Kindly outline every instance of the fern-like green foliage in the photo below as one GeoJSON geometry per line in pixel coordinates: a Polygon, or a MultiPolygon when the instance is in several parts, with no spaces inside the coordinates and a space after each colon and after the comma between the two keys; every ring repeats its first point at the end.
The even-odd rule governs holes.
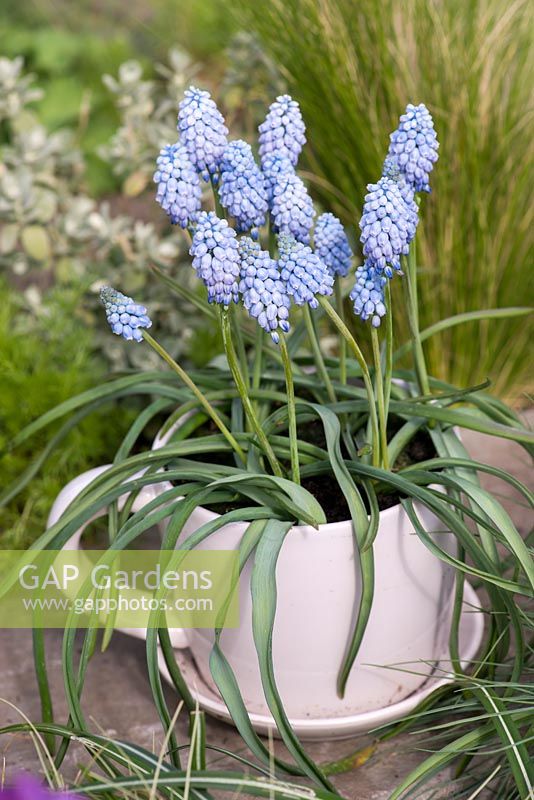
{"type": "MultiPolygon", "coordinates": [[[[20,295],[0,283],[0,370],[1,390],[0,417],[0,471],[3,490],[22,473],[34,456],[49,441],[49,434],[45,433],[35,441],[9,452],[9,443],[20,430],[32,420],[55,405],[94,385],[95,381],[103,377],[103,367],[92,354],[92,335],[72,313],[77,298],[63,294],[54,305],[54,316],[36,321],[22,311],[20,295]]],[[[0,548],[24,548],[43,532],[51,505],[61,487],[81,471],[109,460],[123,433],[131,422],[134,415],[123,408],[115,413],[107,406],[104,412],[94,414],[71,432],[21,494],[12,501],[9,506],[0,510],[0,548]]]]}

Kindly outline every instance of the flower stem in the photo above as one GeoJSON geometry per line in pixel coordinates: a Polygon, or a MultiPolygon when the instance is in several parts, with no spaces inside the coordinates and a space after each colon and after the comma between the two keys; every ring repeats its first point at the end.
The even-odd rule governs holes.
{"type": "Polygon", "coordinates": [[[264,329],[258,324],[256,327],[255,341],[254,356],[252,383],[252,388],[257,389],[260,387],[263,362],[264,329]]]}
{"type": "MultiPolygon", "coordinates": [[[[341,384],[346,385],[347,381],[347,370],[346,366],[347,344],[345,338],[340,334],[339,345],[339,378],[341,384]]],[[[338,276],[335,282],[335,292],[337,311],[342,321],[345,322],[344,313],[342,288],[340,279],[338,276]]]]}
{"type": "Polygon", "coordinates": [[[210,185],[211,185],[215,211],[216,215],[221,219],[225,219],[226,215],[225,211],[220,202],[218,191],[218,187],[213,178],[213,176],[210,176],[210,185]]]}
{"type": "Polygon", "coordinates": [[[411,244],[408,256],[405,260],[406,266],[406,280],[405,284],[408,310],[408,317],[413,346],[415,369],[420,392],[424,395],[428,395],[431,393],[429,384],[425,358],[420,335],[419,324],[417,281],[415,239],[411,244]]]}
{"type": "Polygon", "coordinates": [[[145,330],[143,330],[143,337],[147,342],[166,362],[178,375],[193,393],[201,405],[205,410],[227,440],[244,464],[246,464],[246,455],[216,410],[207,399],[185,371],[159,343],[145,330]]]}
{"type": "Polygon", "coordinates": [[[227,360],[242,402],[245,413],[254,432],[268,460],[275,475],[279,477],[283,477],[283,472],[274,452],[260,423],[250,399],[247,386],[239,366],[239,363],[232,339],[228,309],[220,309],[220,315],[221,327],[223,339],[227,360]]]}
{"type": "Polygon", "coordinates": [[[236,347],[243,376],[246,384],[250,386],[250,381],[246,349],[245,346],[240,325],[236,317],[236,309],[232,308],[230,312],[231,316],[231,320],[232,332],[236,342],[236,347]]]}
{"type": "Polygon", "coordinates": [[[348,346],[354,355],[362,371],[362,376],[368,396],[372,435],[372,457],[374,466],[379,466],[379,430],[376,403],[373,387],[368,367],[364,357],[356,341],[346,325],[326,298],[319,295],[318,301],[347,342],[348,346]]]}
{"type": "Polygon", "coordinates": [[[384,387],[381,360],[380,348],[378,334],[376,328],[372,327],[371,332],[376,381],[375,382],[378,407],[380,438],[381,462],[384,469],[389,469],[388,459],[387,440],[387,419],[385,409],[384,387]]]}
{"type": "Polygon", "coordinates": [[[295,483],[300,484],[300,475],[296,417],[295,398],[292,369],[291,362],[284,335],[281,332],[279,345],[284,367],[287,395],[288,416],[292,479],[295,483]]]}
{"type": "Polygon", "coordinates": [[[392,316],[393,312],[391,298],[391,289],[389,281],[387,281],[385,289],[386,319],[386,337],[385,360],[384,391],[385,389],[385,409],[386,421],[388,417],[393,369],[393,320],[392,316]]]}
{"type": "Polygon", "coordinates": [[[303,310],[305,323],[313,353],[317,371],[326,389],[330,402],[335,403],[337,399],[331,380],[325,365],[321,350],[317,333],[311,313],[309,305],[306,303],[303,310]]]}

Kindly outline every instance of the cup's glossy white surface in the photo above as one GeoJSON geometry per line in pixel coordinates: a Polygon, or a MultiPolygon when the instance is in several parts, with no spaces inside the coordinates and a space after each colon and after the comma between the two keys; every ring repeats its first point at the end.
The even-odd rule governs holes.
{"type": "MultiPolygon", "coordinates": [[[[453,600],[454,570],[434,556],[416,534],[403,507],[398,505],[381,512],[379,529],[374,543],[375,585],[373,604],[365,634],[342,700],[336,694],[337,676],[349,643],[357,613],[361,591],[359,558],[350,521],[323,525],[317,530],[309,526],[295,526],[286,536],[277,565],[277,609],[273,637],[273,657],[277,686],[289,717],[314,718],[360,713],[401,701],[422,685],[440,659],[447,655],[453,600]]],[[[250,587],[252,564],[251,559],[243,571],[240,584],[240,628],[223,630],[221,646],[233,669],[248,710],[258,713],[267,713],[252,632],[252,605],[250,587]]],[[[209,657],[213,641],[212,631],[196,629],[183,632],[200,673],[207,684],[215,689],[209,669],[209,657]]],[[[234,523],[223,528],[199,545],[199,549],[236,549],[246,529],[244,523],[234,523]]],[[[443,532],[443,524],[427,509],[416,504],[417,514],[426,531],[433,532],[438,544],[452,554],[457,551],[453,534],[443,532]]],[[[186,524],[177,545],[202,525],[218,516],[207,509],[197,507],[186,524]]],[[[155,439],[154,448],[162,447],[172,436],[173,430],[155,439]]]]}
{"type": "MultiPolygon", "coordinates": [[[[335,739],[351,738],[356,735],[396,721],[410,714],[426,698],[434,691],[454,681],[454,671],[449,658],[445,657],[442,661],[438,662],[434,673],[415,691],[401,701],[376,709],[359,713],[351,713],[341,716],[313,718],[307,716],[302,718],[290,717],[289,721],[296,735],[303,740],[329,741],[335,739]]],[[[464,584],[464,602],[460,620],[458,650],[463,670],[475,658],[483,638],[484,626],[484,612],[479,608],[480,602],[474,590],[466,580],[464,584]]],[[[176,658],[183,677],[195,700],[202,709],[220,719],[231,722],[232,718],[220,695],[207,686],[199,674],[188,648],[176,652],[176,658]]],[[[250,722],[259,734],[281,737],[271,714],[260,714],[249,709],[250,722]]],[[[169,684],[174,685],[161,650],[159,656],[159,665],[162,676],[169,684]]]]}
{"type": "MultiPolygon", "coordinates": [[[[375,593],[368,626],[342,700],[336,695],[336,680],[355,622],[361,590],[358,556],[351,522],[329,523],[316,530],[308,526],[294,526],[285,538],[276,570],[278,597],[273,639],[273,655],[276,681],[288,716],[300,718],[334,717],[360,713],[399,702],[422,685],[438,660],[447,654],[453,598],[454,571],[432,554],[419,539],[401,505],[381,511],[379,528],[374,545],[375,567],[375,593]]],[[[250,582],[251,562],[244,569],[240,584],[240,627],[222,631],[221,646],[232,667],[248,710],[259,714],[267,713],[252,634],[250,582]]],[[[208,663],[214,635],[209,630],[174,631],[173,642],[177,647],[189,647],[204,681],[213,687],[208,663]]],[[[53,524],[76,495],[107,466],[82,474],[62,490],[50,514],[49,525],[53,524]]],[[[247,526],[241,522],[223,527],[200,545],[199,549],[236,549],[247,526]]],[[[419,519],[443,549],[455,553],[454,535],[442,531],[442,523],[426,509],[416,506],[419,519]]],[[[216,515],[207,509],[197,508],[188,520],[178,543],[216,515]]],[[[136,499],[136,511],[171,485],[165,482],[146,487],[136,499]]],[[[81,531],[76,532],[68,546],[77,550],[81,531]]],[[[169,436],[155,439],[154,447],[161,447],[169,436]]],[[[126,631],[138,636],[144,631],[126,631]]]]}
{"type": "MultiPolygon", "coordinates": [[[[436,558],[417,537],[401,505],[383,511],[374,547],[375,559],[375,595],[367,629],[343,699],[336,695],[336,678],[350,639],[357,612],[361,590],[358,556],[351,524],[347,522],[328,524],[316,530],[308,526],[295,526],[286,536],[276,569],[278,597],[273,639],[273,657],[277,684],[288,716],[317,718],[363,712],[400,701],[420,686],[432,671],[434,663],[446,654],[451,618],[454,575],[452,570],[436,558]]],[[[252,564],[248,563],[243,572],[240,585],[240,628],[223,630],[221,646],[234,671],[246,704],[254,712],[267,713],[252,634],[250,580],[252,564]]],[[[213,637],[211,631],[198,629],[184,632],[198,668],[207,684],[213,686],[208,666],[213,637]]],[[[226,526],[199,545],[200,549],[235,549],[247,526],[239,523],[226,526]]],[[[191,516],[180,540],[216,515],[199,507],[191,516]]],[[[443,526],[424,508],[417,511],[425,529],[439,531],[443,526]]],[[[451,534],[434,533],[440,545],[451,550],[453,546],[451,534]]]]}

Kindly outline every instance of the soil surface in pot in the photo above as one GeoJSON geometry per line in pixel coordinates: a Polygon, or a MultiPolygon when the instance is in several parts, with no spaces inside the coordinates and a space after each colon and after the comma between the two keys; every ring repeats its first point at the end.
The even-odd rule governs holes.
{"type": "MultiPolygon", "coordinates": [[[[350,518],[350,512],[345,499],[333,474],[304,479],[302,484],[318,501],[324,509],[329,523],[344,521],[350,518]]],[[[394,470],[432,458],[436,456],[436,452],[430,436],[423,430],[417,433],[401,453],[394,466],[394,470]]],[[[306,431],[298,432],[303,439],[326,449],[326,441],[321,423],[317,421],[306,426],[306,431]]],[[[399,504],[402,495],[397,492],[377,492],[377,498],[380,512],[384,510],[399,504]]],[[[402,425],[401,421],[393,418],[388,428],[388,440],[392,437],[402,425]]],[[[369,512],[366,494],[362,491],[362,498],[369,512]]]]}
{"type": "MultiPolygon", "coordinates": [[[[333,474],[322,475],[303,479],[302,484],[317,500],[324,509],[328,523],[345,521],[350,518],[349,508],[333,474]]],[[[436,457],[436,451],[429,435],[426,431],[418,431],[400,454],[393,467],[393,471],[436,457]]],[[[318,421],[314,421],[298,428],[298,438],[326,450],[326,442],[322,424],[318,421]]],[[[250,507],[251,501],[245,498],[238,498],[223,504],[207,504],[207,508],[217,513],[222,514],[241,507],[250,507]]],[[[220,465],[235,466],[234,462],[226,453],[213,453],[199,456],[189,456],[188,459],[220,465]]],[[[377,492],[378,505],[381,511],[399,504],[402,496],[399,492],[377,492]]],[[[190,437],[195,438],[219,432],[213,422],[209,420],[194,431],[190,437]]],[[[388,441],[400,428],[404,421],[390,416],[388,427],[388,441]]],[[[366,495],[362,491],[362,498],[369,512],[366,495]]],[[[349,457],[344,451],[344,456],[349,457]]]]}

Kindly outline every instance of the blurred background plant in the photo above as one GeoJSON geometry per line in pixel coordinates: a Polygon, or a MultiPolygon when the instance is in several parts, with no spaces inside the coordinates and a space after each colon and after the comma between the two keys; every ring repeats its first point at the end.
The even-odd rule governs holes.
{"type": "MultiPolygon", "coordinates": [[[[446,317],[472,309],[533,304],[531,261],[534,229],[531,190],[533,180],[532,87],[531,4],[526,0],[477,0],[471,4],[456,0],[409,0],[405,2],[364,0],[228,0],[243,26],[258,33],[265,48],[280,66],[292,92],[301,105],[308,128],[307,156],[310,170],[317,176],[316,191],[329,199],[346,224],[355,225],[365,184],[378,179],[389,136],[408,102],[425,102],[433,115],[441,146],[439,163],[433,174],[433,190],[440,203],[425,198],[425,224],[420,236],[422,327],[446,317]]],[[[495,392],[515,396],[531,382],[530,349],[532,325],[524,319],[462,325],[432,339],[428,345],[430,372],[461,386],[491,377],[495,392]]],[[[395,321],[406,332],[405,319],[395,321]]]]}
{"type": "MultiPolygon", "coordinates": [[[[110,281],[131,294],[143,297],[154,316],[158,334],[172,353],[200,367],[221,350],[217,334],[205,328],[193,306],[175,299],[164,284],[155,279],[148,267],[154,263],[166,268],[194,291],[201,291],[188,262],[188,241],[180,229],[170,227],[153,200],[152,173],[161,141],[176,141],[176,105],[181,94],[200,68],[184,50],[171,48],[167,62],[145,69],[140,61],[131,59],[119,65],[116,75],[104,74],[99,80],[112,101],[113,130],[93,154],[112,178],[113,193],[100,194],[103,184],[90,178],[91,164],[80,145],[80,124],[47,125],[48,114],[41,111],[47,93],[37,85],[37,77],[26,70],[23,57],[0,58],[0,263],[4,282],[1,288],[5,333],[0,344],[0,367],[6,399],[2,409],[2,448],[32,418],[102,378],[106,371],[158,367],[157,358],[144,348],[125,348],[101,326],[100,286],[110,281]],[[51,386],[44,388],[48,372],[51,386]]],[[[107,458],[126,429],[130,417],[117,415],[110,418],[95,416],[67,439],[61,460],[49,466],[44,477],[30,483],[27,492],[0,517],[1,545],[25,545],[41,532],[52,501],[62,483],[81,470],[107,458]]],[[[243,35],[229,49],[227,74],[223,76],[222,100],[233,119],[249,129],[256,127],[270,98],[283,88],[273,63],[259,50],[255,38],[243,35]]],[[[29,453],[18,450],[16,456],[4,456],[1,467],[4,487],[20,472],[29,453]]],[[[47,90],[52,83],[43,77],[47,90]]],[[[83,91],[77,98],[83,106],[83,91]]]]}
{"type": "Polygon", "coordinates": [[[166,93],[180,83],[181,69],[190,62],[173,52],[165,80],[161,85],[143,80],[140,64],[130,61],[120,66],[118,80],[106,75],[106,81],[114,91],[120,112],[118,128],[107,148],[101,147],[101,154],[109,159],[108,168],[123,179],[122,195],[96,199],[87,192],[83,154],[77,149],[72,131],[64,128],[50,133],[29,106],[41,95],[23,69],[22,59],[0,60],[0,123],[4,132],[0,173],[0,260],[14,289],[19,289],[36,317],[61,313],[54,305],[59,293],[49,289],[63,287],[67,296],[70,288],[78,288],[76,315],[79,321],[95,328],[93,342],[111,368],[152,365],[150,359],[133,349],[128,353],[100,332],[98,290],[104,282],[114,281],[132,293],[140,292],[155,310],[161,328],[167,327],[167,345],[178,354],[184,351],[187,339],[194,333],[193,316],[186,307],[177,310],[166,289],[151,277],[148,266],[155,262],[176,268],[183,267],[187,278],[191,272],[184,267],[188,243],[180,231],[166,225],[158,229],[159,215],[151,197],[139,202],[134,199],[151,186],[149,180],[157,147],[150,138],[164,133],[170,140],[176,136],[173,122],[175,101],[166,93]],[[136,130],[136,148],[131,145],[136,130]]]}
{"type": "MultiPolygon", "coordinates": [[[[2,384],[2,401],[0,405],[0,442],[2,491],[6,490],[15,478],[20,476],[35,456],[36,448],[43,449],[50,439],[50,432],[28,445],[9,452],[9,444],[23,426],[57,404],[93,386],[98,379],[103,379],[103,364],[95,357],[91,332],[82,326],[71,310],[80,297],[78,290],[52,290],[51,307],[55,310],[43,309],[38,319],[23,297],[1,280],[0,285],[0,373],[2,384]]],[[[26,547],[41,534],[54,497],[72,476],[92,465],[109,458],[110,448],[118,443],[132,421],[136,412],[123,406],[101,414],[95,413],[72,431],[46,463],[46,468],[30,480],[24,491],[7,507],[0,509],[0,548],[17,549],[26,547]]]]}

